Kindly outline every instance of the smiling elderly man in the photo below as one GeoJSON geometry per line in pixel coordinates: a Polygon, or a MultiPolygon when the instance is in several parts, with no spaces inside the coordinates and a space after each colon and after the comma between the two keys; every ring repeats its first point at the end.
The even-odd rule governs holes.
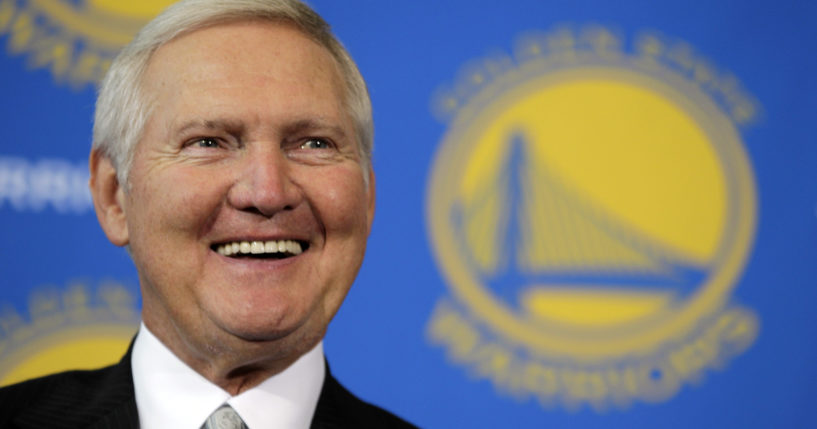
{"type": "Polygon", "coordinates": [[[99,221],[111,242],[128,248],[138,272],[143,300],[143,324],[129,353],[118,365],[97,371],[59,374],[2,390],[1,427],[130,427],[159,428],[240,427],[260,428],[413,427],[404,421],[351,395],[326,371],[321,342],[329,323],[341,304],[361,265],[374,211],[374,177],[370,162],[372,142],[371,108],[365,85],[354,63],[317,14],[296,0],[194,0],[177,3],[147,25],[113,63],[98,98],[91,159],[91,188],[99,221]]]}

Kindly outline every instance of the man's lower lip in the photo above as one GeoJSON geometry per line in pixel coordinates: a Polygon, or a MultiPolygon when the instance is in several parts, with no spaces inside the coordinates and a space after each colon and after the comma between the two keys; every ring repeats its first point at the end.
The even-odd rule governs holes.
{"type": "Polygon", "coordinates": [[[220,265],[225,269],[229,271],[235,270],[234,275],[248,275],[255,272],[261,273],[262,272],[267,273],[276,272],[286,267],[297,265],[308,253],[305,252],[299,255],[291,256],[283,258],[236,257],[224,256],[214,251],[211,253],[220,261],[220,265]]]}

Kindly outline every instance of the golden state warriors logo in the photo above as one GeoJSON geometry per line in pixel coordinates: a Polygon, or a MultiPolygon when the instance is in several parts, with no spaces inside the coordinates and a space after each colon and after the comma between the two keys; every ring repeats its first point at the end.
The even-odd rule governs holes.
{"type": "Polygon", "coordinates": [[[118,361],[126,351],[129,343],[138,328],[139,316],[136,300],[126,287],[114,282],[104,282],[94,291],[85,284],[75,282],[63,290],[53,287],[39,288],[30,295],[28,317],[24,317],[8,305],[0,307],[0,386],[6,385],[51,373],[72,369],[89,369],[101,367],[118,361]]]}
{"type": "Polygon", "coordinates": [[[566,29],[525,37],[518,44],[515,58],[498,55],[468,66],[457,84],[439,91],[434,110],[452,121],[432,167],[427,204],[430,240],[452,296],[439,301],[429,325],[429,338],[445,346],[451,359],[469,367],[476,376],[491,379],[499,390],[573,408],[588,404],[597,409],[671,398],[686,382],[699,381],[710,369],[719,369],[753,342],[759,329],[755,313],[734,303],[733,292],[752,246],[757,213],[753,175],[737,127],[753,120],[758,107],[733,78],[712,68],[683,42],[668,42],[650,34],[635,39],[629,49],[617,36],[600,27],[576,31],[566,29]]]}
{"type": "Polygon", "coordinates": [[[117,52],[132,39],[138,30],[174,0],[150,0],[130,1],[108,0],[0,0],[0,34],[8,34],[7,49],[12,54],[28,53],[30,65],[35,68],[49,68],[57,80],[78,87],[101,80],[117,52]]]}

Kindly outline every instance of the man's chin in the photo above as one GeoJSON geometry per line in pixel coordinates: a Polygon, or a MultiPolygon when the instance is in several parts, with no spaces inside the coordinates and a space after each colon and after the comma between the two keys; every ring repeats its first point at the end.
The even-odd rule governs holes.
{"type": "Polygon", "coordinates": [[[243,321],[239,322],[231,320],[221,324],[223,331],[240,342],[244,342],[249,346],[255,345],[262,346],[269,344],[277,344],[284,345],[288,343],[305,341],[317,336],[314,334],[310,335],[308,327],[308,323],[301,322],[297,323],[283,323],[259,322],[255,323],[243,321]]]}
{"type": "Polygon", "coordinates": [[[314,332],[304,329],[275,329],[258,327],[250,330],[245,326],[230,333],[232,339],[230,347],[235,358],[247,364],[278,361],[289,364],[313,348],[323,339],[323,332],[314,332]]]}
{"type": "Polygon", "coordinates": [[[265,343],[272,343],[284,341],[293,334],[293,330],[271,329],[265,329],[261,328],[255,329],[248,329],[245,327],[241,327],[244,329],[231,331],[230,334],[237,339],[251,344],[256,343],[260,344],[265,343]]]}

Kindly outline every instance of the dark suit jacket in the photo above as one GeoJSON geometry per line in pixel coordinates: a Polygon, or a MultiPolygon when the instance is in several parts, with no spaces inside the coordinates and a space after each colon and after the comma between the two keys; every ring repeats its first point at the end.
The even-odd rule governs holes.
{"type": "MultiPolygon", "coordinates": [[[[129,352],[118,364],[98,370],[86,371],[71,371],[27,381],[0,389],[0,428],[40,429],[119,428],[139,429],[138,416],[132,379],[130,357],[129,352]]],[[[371,428],[412,428],[416,427],[382,409],[362,401],[350,393],[332,376],[327,367],[327,371],[311,426],[312,429],[371,428]]]]}

